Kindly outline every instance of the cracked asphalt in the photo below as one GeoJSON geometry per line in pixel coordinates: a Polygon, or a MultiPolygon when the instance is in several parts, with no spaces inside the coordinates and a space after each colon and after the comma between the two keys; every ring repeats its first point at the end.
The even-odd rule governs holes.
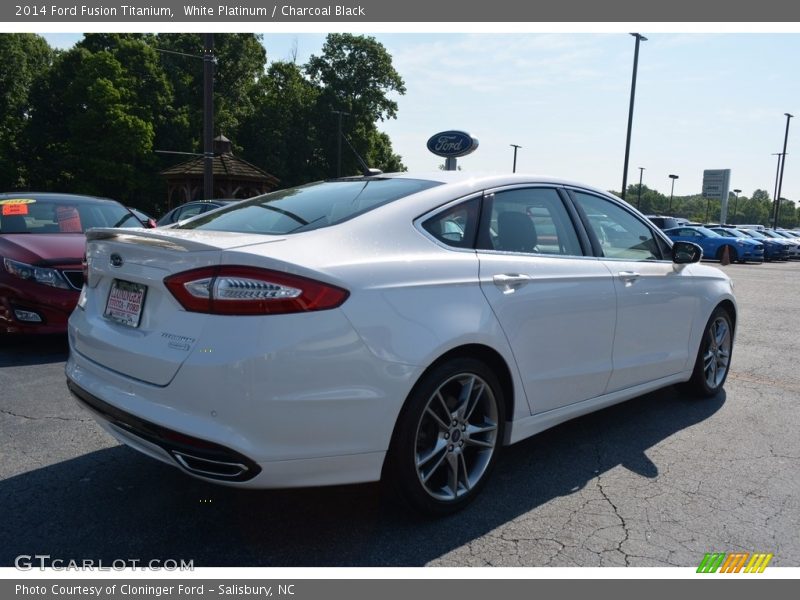
{"type": "Polygon", "coordinates": [[[773,552],[772,566],[800,566],[800,373],[796,360],[800,331],[796,307],[800,298],[800,263],[725,266],[735,281],[740,310],[732,370],[724,393],[704,402],[691,399],[672,387],[564,424],[504,450],[488,488],[465,512],[439,520],[423,519],[403,509],[378,484],[297,490],[243,491],[208,485],[114,443],[71,399],[64,384],[65,340],[0,340],[0,515],[0,566],[11,566],[18,554],[47,554],[60,559],[191,559],[203,566],[696,566],[706,552],[773,552]]]}

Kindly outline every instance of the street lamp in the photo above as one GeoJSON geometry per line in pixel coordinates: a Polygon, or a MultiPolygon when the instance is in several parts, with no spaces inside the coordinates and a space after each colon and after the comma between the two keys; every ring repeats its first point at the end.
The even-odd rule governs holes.
{"type": "Polygon", "coordinates": [[[517,157],[517,153],[518,149],[522,147],[522,146],[515,144],[510,144],[510,146],[514,148],[513,161],[512,173],[515,173],[516,171],[517,157]]]}
{"type": "Polygon", "coordinates": [[[647,38],[637,33],[630,33],[636,38],[635,47],[631,87],[629,110],[625,153],[621,197],[624,201],[626,195],[627,177],[629,159],[631,135],[637,73],[638,67],[638,58],[640,41],[647,41],[647,38]]]}
{"type": "Polygon", "coordinates": [[[788,140],[788,135],[790,120],[793,116],[791,113],[785,113],[786,118],[786,126],[784,144],[781,162],[780,175],[777,191],[775,197],[776,198],[775,213],[773,223],[773,228],[777,228],[780,208],[782,185],[782,181],[785,168],[785,159],[788,140]]]}
{"type": "Polygon", "coordinates": [[[738,196],[740,192],[741,194],[742,189],[734,189],[733,191],[735,195],[735,199],[734,208],[732,219],[734,221],[736,220],[736,216],[738,204],[738,196]]]}
{"type": "Polygon", "coordinates": [[[640,208],[641,196],[643,171],[646,169],[643,167],[638,167],[640,171],[640,178],[638,190],[637,204],[636,207],[638,211],[640,208]]]}
{"type": "Polygon", "coordinates": [[[674,174],[669,174],[668,177],[672,179],[671,190],[669,205],[668,212],[671,214],[672,203],[673,199],[674,188],[675,180],[679,178],[679,176],[674,174]]]}

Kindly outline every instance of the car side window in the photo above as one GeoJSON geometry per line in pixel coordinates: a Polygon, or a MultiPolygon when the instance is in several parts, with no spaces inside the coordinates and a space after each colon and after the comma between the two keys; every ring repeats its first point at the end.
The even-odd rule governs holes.
{"type": "Polygon", "coordinates": [[[508,252],[529,253],[552,255],[584,256],[576,231],[562,200],[557,191],[551,188],[521,188],[496,192],[486,197],[484,203],[484,219],[477,246],[482,249],[508,252]]]}
{"type": "Polygon", "coordinates": [[[631,213],[607,199],[591,194],[580,192],[573,192],[576,204],[581,209],[600,244],[603,256],[609,258],[631,260],[659,260],[663,258],[662,250],[655,238],[653,231],[641,220],[631,213]]]}
{"type": "Polygon", "coordinates": [[[175,222],[189,218],[204,212],[204,204],[192,204],[184,207],[179,211],[176,214],[173,220],[175,222]]]}
{"type": "Polygon", "coordinates": [[[457,204],[439,213],[422,223],[422,227],[436,239],[446,245],[459,248],[473,248],[479,216],[480,206],[480,198],[473,198],[457,204]]]}

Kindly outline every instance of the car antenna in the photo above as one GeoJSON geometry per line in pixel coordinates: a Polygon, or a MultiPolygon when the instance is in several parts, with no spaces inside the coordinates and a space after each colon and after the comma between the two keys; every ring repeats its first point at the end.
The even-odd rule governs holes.
{"type": "Polygon", "coordinates": [[[367,177],[379,175],[383,173],[380,169],[374,168],[370,168],[361,156],[356,150],[343,133],[340,134],[357,159],[361,167],[363,176],[367,177]]]}

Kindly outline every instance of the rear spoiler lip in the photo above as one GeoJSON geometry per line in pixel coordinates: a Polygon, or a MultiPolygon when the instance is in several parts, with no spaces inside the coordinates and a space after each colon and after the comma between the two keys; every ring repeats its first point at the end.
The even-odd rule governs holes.
{"type": "Polygon", "coordinates": [[[233,232],[214,231],[213,233],[227,240],[234,240],[239,237],[239,243],[230,246],[226,244],[216,245],[203,240],[207,234],[199,234],[195,231],[166,229],[159,231],[154,229],[138,228],[91,228],[85,233],[87,242],[98,240],[114,240],[134,242],[140,240],[145,243],[150,242],[156,245],[161,245],[182,251],[203,251],[212,250],[221,251],[286,240],[282,237],[270,236],[266,234],[244,234],[233,232]],[[253,240],[253,236],[258,236],[259,239],[253,240]]]}

